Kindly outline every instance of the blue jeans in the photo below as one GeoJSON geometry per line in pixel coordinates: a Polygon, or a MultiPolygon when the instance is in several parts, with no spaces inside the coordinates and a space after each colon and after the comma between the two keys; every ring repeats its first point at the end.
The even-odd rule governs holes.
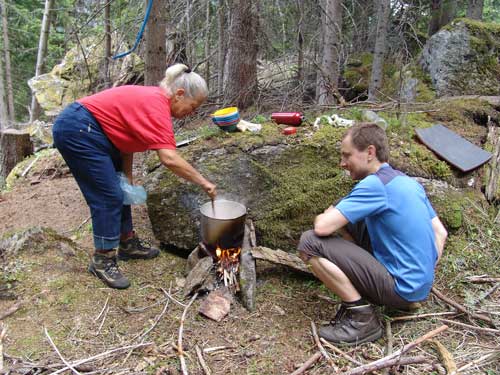
{"type": "Polygon", "coordinates": [[[117,172],[122,170],[122,160],[120,152],[109,140],[94,117],[84,106],[76,102],[66,107],[57,118],[53,126],[53,134],[54,144],[61,154],[73,175],[90,209],[92,219],[94,243],[96,249],[111,250],[119,245],[120,235],[131,232],[133,227],[132,222],[131,207],[123,204],[123,193],[120,187],[117,172]]]}

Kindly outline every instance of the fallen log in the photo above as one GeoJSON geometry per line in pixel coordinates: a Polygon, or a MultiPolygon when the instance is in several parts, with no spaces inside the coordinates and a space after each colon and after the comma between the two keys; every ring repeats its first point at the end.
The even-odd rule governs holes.
{"type": "Polygon", "coordinates": [[[284,265],[294,269],[305,273],[312,274],[312,273],[302,260],[296,255],[288,253],[282,250],[278,249],[271,249],[266,247],[259,246],[251,248],[251,252],[252,256],[256,259],[263,260],[276,264],[284,265]]]}

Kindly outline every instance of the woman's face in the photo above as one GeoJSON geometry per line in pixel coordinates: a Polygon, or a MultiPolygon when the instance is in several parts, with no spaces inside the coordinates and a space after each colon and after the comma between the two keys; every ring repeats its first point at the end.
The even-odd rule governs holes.
{"type": "Polygon", "coordinates": [[[171,99],[171,104],[170,108],[172,116],[179,119],[191,114],[206,100],[206,97],[202,97],[190,98],[186,96],[183,89],[178,89],[171,99]]]}

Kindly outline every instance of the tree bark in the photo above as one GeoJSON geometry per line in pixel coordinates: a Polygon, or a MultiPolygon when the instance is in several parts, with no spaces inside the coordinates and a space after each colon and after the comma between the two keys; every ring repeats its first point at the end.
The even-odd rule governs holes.
{"type": "Polygon", "coordinates": [[[255,2],[251,2],[243,0],[232,0],[230,8],[231,21],[230,22],[229,43],[227,67],[227,84],[225,89],[224,104],[233,104],[243,109],[247,108],[254,102],[257,92],[257,69],[256,64],[258,48],[258,44],[256,39],[258,19],[255,2]]]}
{"type": "Polygon", "coordinates": [[[205,31],[205,39],[204,52],[205,58],[204,56],[205,66],[205,80],[209,88],[210,78],[210,27],[211,23],[210,10],[210,0],[206,0],[206,8],[205,31]]]}
{"type": "MultiPolygon", "coordinates": [[[[52,9],[54,0],[45,0],[45,7],[42,22],[40,35],[39,42],[35,72],[35,77],[41,75],[43,71],[45,63],[45,59],[47,54],[48,41],[50,29],[50,25],[51,9],[52,9]]],[[[32,98],[30,113],[30,122],[32,122],[39,117],[40,108],[38,103],[34,94],[33,93],[32,98]]]]}
{"type": "Polygon", "coordinates": [[[218,4],[217,15],[218,43],[218,53],[217,57],[218,65],[217,95],[219,97],[223,97],[224,81],[225,64],[226,50],[226,27],[225,6],[226,8],[225,0],[219,0],[218,4]]]}
{"type": "MultiPolygon", "coordinates": [[[[5,88],[3,76],[2,60],[0,56],[0,132],[3,128],[7,128],[9,122],[8,117],[7,104],[5,99],[6,97],[5,92],[5,88]]],[[[5,15],[5,4],[4,0],[2,0],[1,3],[2,19],[5,15]]],[[[2,27],[5,34],[5,22],[2,27]]]]}
{"type": "Polygon", "coordinates": [[[441,9],[441,5],[442,1],[440,0],[431,0],[430,6],[430,10],[431,16],[428,27],[428,35],[429,37],[435,34],[440,28],[441,9]]]}
{"type": "MultiPolygon", "coordinates": [[[[14,95],[13,94],[12,75],[10,53],[10,44],[8,35],[7,8],[5,2],[5,0],[1,0],[2,16],[3,33],[4,49],[5,73],[6,93],[7,108],[6,109],[8,118],[10,122],[14,122],[15,120],[14,95]]],[[[2,89],[2,94],[5,90],[5,85],[2,89]]]]}
{"type": "Polygon", "coordinates": [[[110,6],[111,2],[107,0],[103,0],[106,2],[104,10],[104,17],[105,35],[104,58],[104,87],[107,88],[111,87],[110,69],[111,55],[111,27],[110,10],[110,6]]]}
{"type": "Polygon", "coordinates": [[[440,28],[446,25],[452,21],[456,16],[457,8],[457,0],[443,0],[442,3],[441,7],[440,28]]]}
{"type": "Polygon", "coordinates": [[[336,102],[334,93],[338,88],[340,44],[340,38],[342,31],[342,23],[343,9],[341,0],[327,0],[325,6],[324,12],[325,12],[323,28],[324,39],[323,43],[321,64],[318,95],[317,100],[319,105],[330,105],[336,102]]]}
{"type": "Polygon", "coordinates": [[[6,129],[0,132],[0,187],[3,187],[6,178],[15,165],[21,161],[27,156],[33,154],[33,145],[31,141],[29,133],[14,129],[6,129]]]}
{"type": "Polygon", "coordinates": [[[377,15],[377,31],[375,45],[370,84],[369,87],[369,100],[373,101],[377,100],[377,97],[382,86],[383,74],[383,68],[385,57],[387,38],[387,33],[390,11],[390,0],[380,0],[377,15]]]}
{"type": "Polygon", "coordinates": [[[297,42],[297,48],[298,52],[297,65],[297,84],[302,87],[304,82],[304,34],[303,36],[304,28],[304,5],[302,0],[297,0],[297,4],[299,20],[298,19],[297,42]]]}
{"type": "Polygon", "coordinates": [[[468,0],[467,17],[468,18],[479,20],[482,20],[483,15],[484,1],[485,0],[468,0]]]}
{"type": "MultiPolygon", "coordinates": [[[[167,5],[165,0],[155,0],[153,3],[149,19],[147,24],[145,36],[146,41],[145,58],[145,85],[155,86],[163,79],[166,66],[166,17],[163,15],[167,5]]],[[[146,7],[149,1],[150,0],[146,0],[146,7]]]]}

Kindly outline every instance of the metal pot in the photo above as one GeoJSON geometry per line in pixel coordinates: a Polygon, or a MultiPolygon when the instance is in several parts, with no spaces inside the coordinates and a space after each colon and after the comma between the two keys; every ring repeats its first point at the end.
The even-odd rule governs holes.
{"type": "Polygon", "coordinates": [[[215,200],[212,207],[212,202],[208,202],[202,205],[200,209],[201,215],[201,236],[202,240],[210,250],[214,251],[218,246],[222,249],[241,247],[243,241],[246,215],[246,207],[237,202],[226,200],[215,200]]]}

